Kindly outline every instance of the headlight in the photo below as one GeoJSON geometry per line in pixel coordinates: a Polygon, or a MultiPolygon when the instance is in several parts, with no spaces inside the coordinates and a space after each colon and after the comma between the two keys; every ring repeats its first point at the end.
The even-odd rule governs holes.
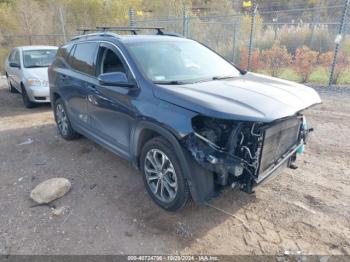
{"type": "Polygon", "coordinates": [[[35,79],[28,79],[27,82],[28,85],[31,86],[41,86],[41,80],[35,79]]]}

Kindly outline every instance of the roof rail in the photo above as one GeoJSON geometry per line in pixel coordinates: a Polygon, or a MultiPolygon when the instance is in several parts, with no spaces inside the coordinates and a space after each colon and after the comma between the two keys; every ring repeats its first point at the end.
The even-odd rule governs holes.
{"type": "Polygon", "coordinates": [[[80,30],[76,30],[78,31],[82,31],[84,34],[78,35],[70,39],[70,41],[79,40],[77,39],[86,38],[92,36],[111,36],[118,37],[118,35],[114,33],[106,32],[101,32],[96,30],[89,30],[84,29],[80,30]],[[96,33],[94,33],[86,34],[86,32],[90,32],[91,31],[96,33]]]}
{"type": "Polygon", "coordinates": [[[161,27],[125,27],[117,26],[113,27],[103,26],[99,26],[95,29],[101,30],[105,32],[106,31],[129,31],[136,35],[138,31],[143,30],[156,30],[157,32],[157,34],[163,34],[163,31],[161,31],[165,28],[161,27]]]}
{"type": "Polygon", "coordinates": [[[181,37],[183,38],[184,36],[178,33],[170,32],[164,32],[162,35],[168,36],[181,37]]]}
{"type": "Polygon", "coordinates": [[[156,30],[156,34],[159,35],[169,36],[180,37],[184,37],[180,34],[179,34],[171,32],[163,32],[164,28],[162,27],[125,27],[117,26],[113,27],[105,26],[99,26],[95,28],[78,28],[77,31],[82,33],[81,34],[71,39],[72,40],[70,41],[79,39],[84,37],[95,36],[102,36],[104,35],[115,36],[117,37],[118,35],[113,33],[109,33],[107,32],[116,31],[129,31],[136,35],[138,31],[145,30],[156,30]],[[88,33],[90,32],[95,32],[93,33],[88,33]]]}
{"type": "Polygon", "coordinates": [[[79,32],[80,32],[84,35],[89,32],[96,32],[100,31],[98,29],[88,28],[79,28],[75,30],[79,32]]]}

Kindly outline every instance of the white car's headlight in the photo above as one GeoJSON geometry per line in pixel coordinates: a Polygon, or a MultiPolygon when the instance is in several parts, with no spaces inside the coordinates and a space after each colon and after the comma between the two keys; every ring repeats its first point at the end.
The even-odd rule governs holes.
{"type": "Polygon", "coordinates": [[[27,82],[28,86],[41,86],[42,83],[41,80],[35,79],[28,79],[27,82]]]}

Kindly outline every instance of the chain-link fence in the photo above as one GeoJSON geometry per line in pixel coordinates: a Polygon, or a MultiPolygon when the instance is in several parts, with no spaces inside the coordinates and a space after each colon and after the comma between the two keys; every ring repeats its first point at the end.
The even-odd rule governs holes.
{"type": "MultiPolygon", "coordinates": [[[[141,26],[164,27],[166,31],[178,33],[201,42],[242,68],[252,71],[300,82],[313,82],[326,85],[330,82],[334,84],[350,84],[350,10],[346,12],[350,0],[335,0],[325,6],[316,6],[312,8],[299,8],[284,10],[267,11],[254,5],[248,10],[244,10],[238,13],[228,15],[200,13],[184,8],[181,16],[171,16],[155,17],[151,15],[142,19],[135,19],[135,11],[131,9],[129,17],[129,26],[141,26]]],[[[4,35],[0,46],[7,51],[14,46],[39,44],[52,45],[60,45],[73,36],[75,32],[69,32],[69,34],[33,35],[4,35]]],[[[57,22],[64,27],[63,19],[57,22]]]]}
{"type": "Polygon", "coordinates": [[[213,49],[226,58],[245,69],[300,82],[313,82],[323,84],[334,83],[341,84],[350,84],[350,17],[346,10],[349,1],[334,1],[330,6],[270,11],[259,10],[257,6],[252,6],[250,10],[244,13],[229,15],[193,15],[184,9],[182,17],[161,17],[134,21],[136,26],[162,26],[168,31],[179,33],[185,36],[199,41],[213,49]]]}

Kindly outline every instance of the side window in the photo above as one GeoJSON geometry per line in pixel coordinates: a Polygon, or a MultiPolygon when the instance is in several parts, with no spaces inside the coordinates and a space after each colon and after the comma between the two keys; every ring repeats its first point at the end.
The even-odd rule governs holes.
{"type": "Polygon", "coordinates": [[[74,52],[69,62],[71,64],[72,68],[83,73],[90,75],[95,75],[95,56],[97,45],[97,43],[93,43],[87,42],[89,43],[81,43],[76,45],[74,52]]]}
{"type": "Polygon", "coordinates": [[[70,56],[69,56],[73,46],[72,44],[67,44],[69,45],[64,45],[59,48],[56,55],[56,59],[54,61],[58,66],[63,67],[69,67],[69,60],[71,59],[70,56]]]}
{"type": "Polygon", "coordinates": [[[71,43],[70,45],[66,45],[62,46],[58,49],[57,54],[56,56],[64,59],[67,59],[69,55],[70,51],[72,47],[71,43]]]}
{"type": "Polygon", "coordinates": [[[14,62],[14,55],[16,50],[14,49],[13,49],[10,54],[8,60],[10,62],[14,62]]]}
{"type": "Polygon", "coordinates": [[[19,50],[16,50],[14,54],[13,62],[18,64],[19,66],[20,64],[20,57],[19,50]]]}
{"type": "Polygon", "coordinates": [[[127,72],[124,66],[124,65],[118,55],[112,50],[108,48],[104,47],[100,47],[99,50],[98,56],[97,75],[105,73],[118,72],[126,73],[127,72]]]}

